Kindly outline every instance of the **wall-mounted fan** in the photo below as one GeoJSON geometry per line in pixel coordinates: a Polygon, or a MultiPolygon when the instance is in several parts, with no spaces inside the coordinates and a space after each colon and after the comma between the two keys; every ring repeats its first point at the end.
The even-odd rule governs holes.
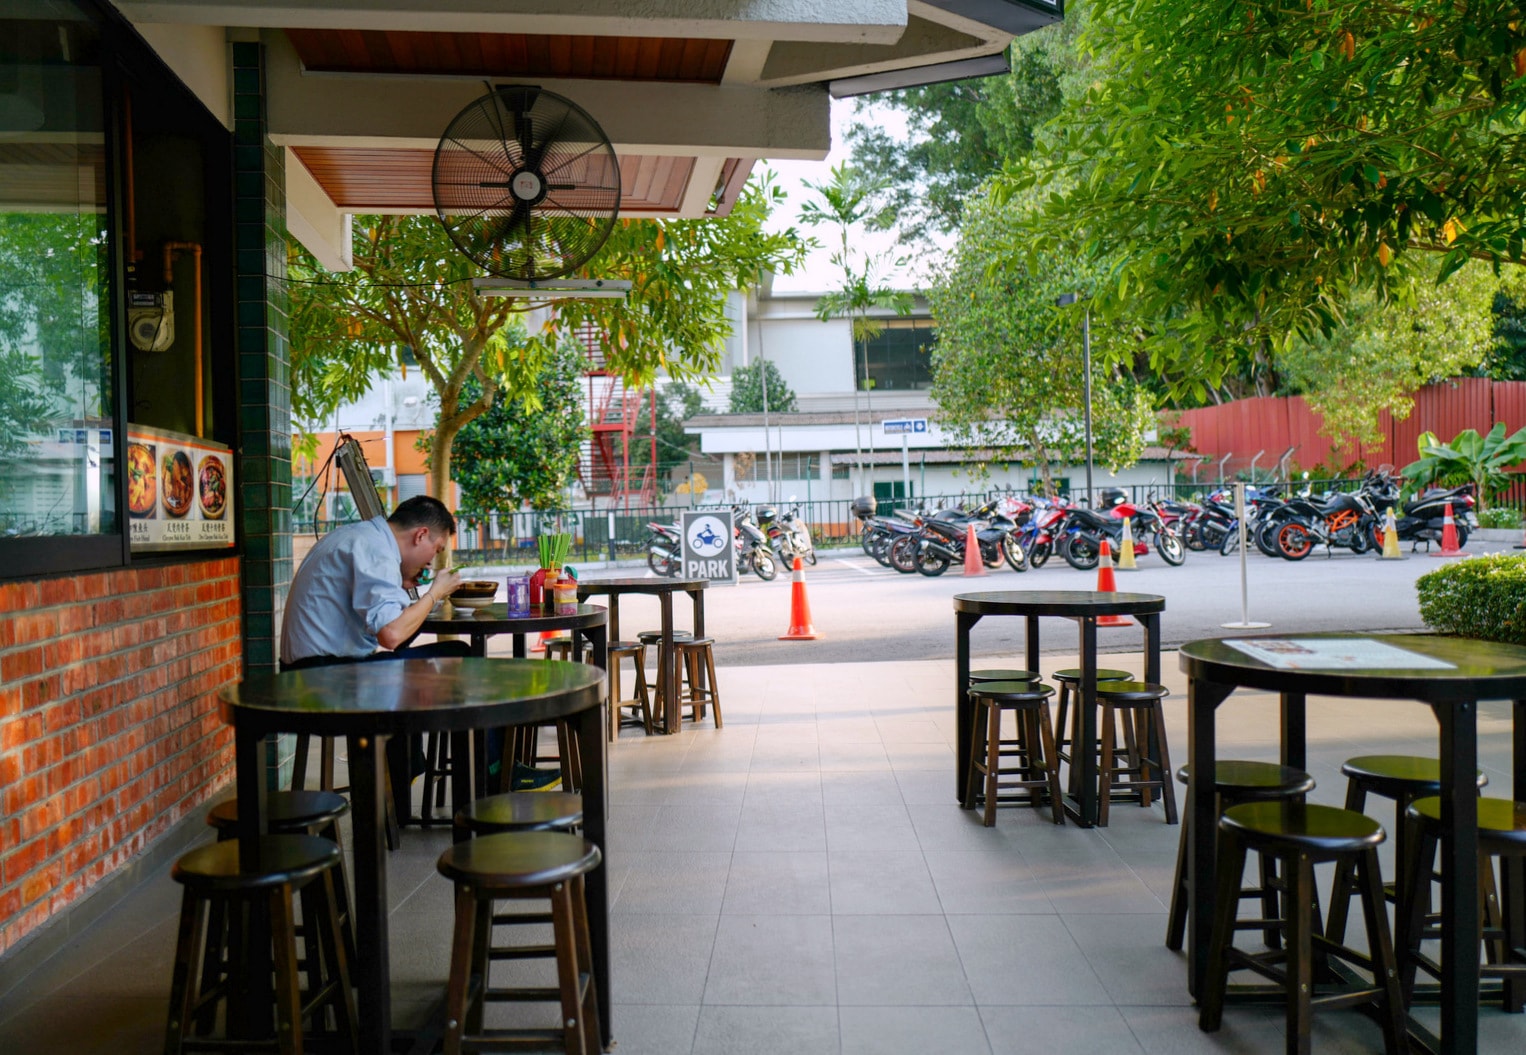
{"type": "Polygon", "coordinates": [[[561,95],[530,86],[503,86],[463,108],[446,129],[435,154],[432,183],[435,209],[456,247],[492,274],[529,282],[565,276],[587,262],[605,242],[617,217],[621,194],[619,167],[610,141],[588,113],[561,95]]]}

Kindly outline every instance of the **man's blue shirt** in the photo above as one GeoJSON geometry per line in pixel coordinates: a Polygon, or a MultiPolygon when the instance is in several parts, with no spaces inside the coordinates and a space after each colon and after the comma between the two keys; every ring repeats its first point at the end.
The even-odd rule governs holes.
{"type": "Polygon", "coordinates": [[[288,595],[282,628],[281,661],[286,664],[319,655],[361,659],[379,650],[377,633],[397,618],[412,601],[402,584],[401,556],[397,541],[386,518],[380,515],[368,521],[349,524],[330,532],[316,544],[297,572],[288,595]]]}

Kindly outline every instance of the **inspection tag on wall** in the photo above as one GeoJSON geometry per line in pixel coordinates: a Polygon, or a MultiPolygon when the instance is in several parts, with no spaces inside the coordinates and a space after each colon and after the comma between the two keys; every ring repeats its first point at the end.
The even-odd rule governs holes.
{"type": "Polygon", "coordinates": [[[686,511],[682,514],[682,578],[706,579],[714,583],[737,584],[736,553],[732,510],[686,511]]]}
{"type": "Polygon", "coordinates": [[[129,424],[127,435],[128,516],[131,548],[134,552],[185,549],[230,548],[235,545],[233,468],[230,450],[226,446],[172,432],[129,424]]]}

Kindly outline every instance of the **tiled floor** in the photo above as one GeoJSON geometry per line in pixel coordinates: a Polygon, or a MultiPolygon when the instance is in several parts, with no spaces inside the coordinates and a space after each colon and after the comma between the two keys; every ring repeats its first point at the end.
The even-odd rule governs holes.
{"type": "MultiPolygon", "coordinates": [[[[1183,959],[1162,945],[1178,829],[1165,825],[1159,808],[1117,807],[1110,828],[1085,831],[1025,809],[1002,810],[992,830],[953,804],[951,662],[723,668],[724,730],[703,726],[666,739],[628,735],[612,752],[611,838],[614,1029],[620,1055],[987,1053],[1275,1053],[1283,1050],[1281,1015],[1268,1009],[1230,1008],[1220,1033],[1201,1034],[1185,988],[1183,959]]],[[[0,1001],[0,1052],[150,1052],[160,1046],[178,890],[166,876],[143,890],[0,1001]]],[[[418,1019],[437,997],[446,972],[451,893],[432,865],[448,835],[410,831],[389,864],[397,1018],[402,1025],[418,1019]]],[[[1434,721],[1419,705],[1311,701],[1310,758],[1319,800],[1339,804],[1344,793],[1338,765],[1353,753],[1434,751],[1434,721]]],[[[1275,703],[1249,694],[1226,703],[1219,719],[1227,755],[1268,758],[1275,752],[1275,703]]],[[[1352,1012],[1331,1012],[1316,1019],[1316,1052],[1380,1051],[1378,1028],[1352,1012]]],[[[1496,786],[1508,784],[1508,707],[1492,703],[1481,717],[1483,762],[1496,786]]],[[[1486,1008],[1482,1015],[1480,1052],[1508,1052],[1526,1047],[1526,1019],[1486,1008]]],[[[1185,753],[1183,683],[1168,656],[1168,724],[1179,764],[1185,753]]],[[[1137,666],[1137,657],[1109,656],[1108,665],[1137,666]]],[[[1071,665],[1075,657],[1049,657],[1045,667],[1071,665]]]]}

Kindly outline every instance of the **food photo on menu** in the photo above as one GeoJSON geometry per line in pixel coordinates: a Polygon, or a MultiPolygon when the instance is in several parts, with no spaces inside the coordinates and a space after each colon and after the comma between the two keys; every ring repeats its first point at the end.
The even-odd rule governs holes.
{"type": "Polygon", "coordinates": [[[135,442],[128,445],[127,452],[128,474],[128,502],[130,515],[135,518],[147,518],[155,516],[157,507],[157,486],[156,453],[153,445],[135,442]]]}
{"type": "Polygon", "coordinates": [[[198,472],[198,489],[201,512],[204,518],[213,520],[221,518],[226,507],[227,489],[225,468],[222,459],[215,455],[206,455],[201,460],[198,472]]]}
{"type": "Polygon", "coordinates": [[[184,517],[191,507],[194,490],[192,479],[191,461],[183,450],[166,451],[163,457],[162,485],[163,489],[163,504],[166,511],[172,517],[184,517]]]}

